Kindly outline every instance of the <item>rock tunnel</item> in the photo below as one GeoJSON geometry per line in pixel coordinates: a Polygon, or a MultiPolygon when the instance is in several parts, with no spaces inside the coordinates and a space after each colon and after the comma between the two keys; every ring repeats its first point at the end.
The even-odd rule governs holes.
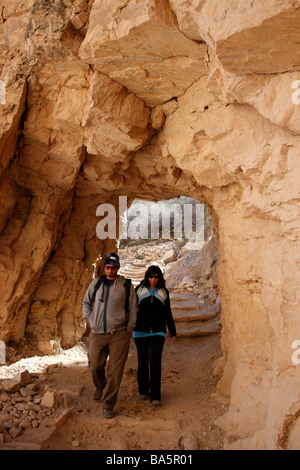
{"type": "Polygon", "coordinates": [[[300,366],[292,362],[292,343],[300,338],[299,315],[300,280],[299,265],[299,193],[300,107],[297,86],[300,75],[300,57],[297,39],[300,23],[300,4],[298,0],[255,2],[164,0],[89,0],[18,0],[13,3],[4,1],[0,20],[1,83],[5,83],[5,103],[1,104],[0,217],[0,339],[7,343],[29,338],[37,343],[41,352],[48,353],[51,339],[59,341],[64,348],[74,345],[82,335],[81,312],[82,298],[91,279],[96,254],[115,250],[112,240],[101,241],[96,235],[96,209],[100,203],[116,204],[120,195],[127,196],[129,203],[137,198],[152,201],[183,196],[192,197],[207,205],[218,237],[219,247],[219,287],[222,303],[222,343],[224,372],[218,386],[219,392],[230,397],[230,406],[221,423],[227,434],[234,436],[235,448],[273,449],[287,446],[291,434],[299,438],[299,396],[300,366]]]}

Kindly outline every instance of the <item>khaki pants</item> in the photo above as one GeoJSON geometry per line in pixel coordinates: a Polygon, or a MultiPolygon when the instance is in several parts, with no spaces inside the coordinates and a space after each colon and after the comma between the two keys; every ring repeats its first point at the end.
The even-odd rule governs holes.
{"type": "Polygon", "coordinates": [[[88,353],[89,365],[92,375],[93,382],[96,388],[102,391],[106,387],[103,399],[103,408],[112,410],[116,403],[125,365],[128,355],[131,335],[126,331],[120,331],[112,334],[90,334],[89,341],[89,348],[88,353]],[[106,363],[107,362],[107,373],[105,376],[105,369],[106,363]]]}

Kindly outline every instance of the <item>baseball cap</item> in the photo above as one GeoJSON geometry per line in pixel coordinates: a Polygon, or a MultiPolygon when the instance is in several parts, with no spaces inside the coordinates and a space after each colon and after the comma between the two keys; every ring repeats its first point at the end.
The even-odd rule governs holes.
{"type": "Polygon", "coordinates": [[[119,268],[120,268],[120,264],[119,257],[116,253],[110,253],[106,255],[104,261],[104,267],[107,265],[113,265],[119,268]]]}

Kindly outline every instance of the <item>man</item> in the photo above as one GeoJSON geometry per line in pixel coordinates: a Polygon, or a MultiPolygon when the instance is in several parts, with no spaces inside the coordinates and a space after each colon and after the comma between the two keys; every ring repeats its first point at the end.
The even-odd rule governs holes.
{"type": "Polygon", "coordinates": [[[117,398],[129,349],[131,335],[136,323],[137,307],[137,300],[133,284],[126,288],[126,279],[118,274],[120,264],[118,255],[113,252],[105,256],[104,264],[105,276],[98,277],[92,281],[85,295],[83,302],[83,314],[91,327],[88,355],[90,368],[95,388],[93,397],[97,402],[101,399],[104,388],[106,387],[103,398],[103,416],[108,419],[114,416],[113,411],[117,398]],[[105,374],[105,368],[108,355],[107,378],[105,374]]]}

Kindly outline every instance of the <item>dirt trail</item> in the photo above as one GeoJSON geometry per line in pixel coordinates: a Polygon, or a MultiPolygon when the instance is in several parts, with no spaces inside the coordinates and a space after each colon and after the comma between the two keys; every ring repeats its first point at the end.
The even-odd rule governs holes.
{"type": "Polygon", "coordinates": [[[89,370],[86,363],[75,366],[57,368],[53,374],[47,378],[47,387],[51,390],[68,394],[73,413],[67,421],[43,448],[52,450],[177,450],[181,448],[180,439],[192,434],[197,441],[200,449],[218,450],[223,448],[223,431],[213,422],[226,411],[226,407],[211,397],[216,391],[217,378],[212,375],[212,365],[220,353],[220,335],[206,338],[180,339],[173,343],[167,338],[163,356],[162,389],[162,406],[155,408],[149,403],[139,401],[136,382],[137,362],[134,342],[132,341],[116,408],[116,418],[106,421],[101,414],[101,403],[94,402],[92,398],[93,387],[89,370]]]}
{"type": "MultiPolygon", "coordinates": [[[[67,420],[49,439],[41,443],[43,449],[56,450],[181,450],[183,439],[192,436],[199,449],[218,450],[223,448],[224,435],[222,429],[215,424],[216,419],[225,413],[227,406],[216,400],[218,378],[213,374],[214,364],[217,358],[221,356],[219,316],[217,306],[208,300],[199,304],[198,295],[171,293],[171,299],[174,318],[179,336],[174,343],[167,336],[163,353],[162,370],[162,407],[154,407],[148,402],[142,402],[138,399],[137,380],[137,357],[134,339],[131,340],[130,350],[115,410],[117,416],[109,421],[102,417],[102,404],[92,400],[93,386],[87,360],[87,339],[68,351],[62,351],[57,355],[40,357],[36,356],[25,358],[8,366],[0,367],[0,378],[10,378],[22,371],[26,370],[40,374],[37,379],[44,392],[48,391],[53,392],[62,398],[61,408],[72,410],[67,420]],[[213,336],[180,336],[184,332],[194,333],[199,330],[203,334],[211,331],[213,336]],[[202,319],[195,322],[195,315],[202,319]],[[48,370],[50,366],[51,373],[43,373],[48,370]],[[190,321],[186,321],[186,316],[191,317],[190,321]],[[203,319],[208,315],[209,319],[203,319]]],[[[16,442],[26,442],[27,432],[16,438],[16,442]]]]}

